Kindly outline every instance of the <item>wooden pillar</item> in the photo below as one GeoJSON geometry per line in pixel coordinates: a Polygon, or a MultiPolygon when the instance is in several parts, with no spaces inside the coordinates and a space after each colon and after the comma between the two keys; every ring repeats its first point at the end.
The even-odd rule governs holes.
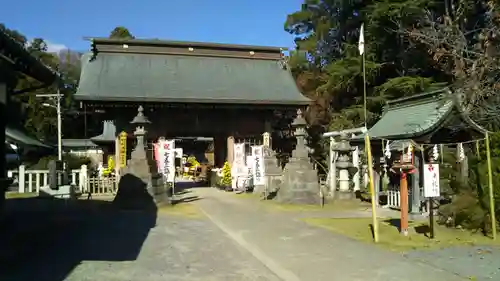
{"type": "Polygon", "coordinates": [[[234,160],[234,146],[235,140],[233,135],[227,137],[227,161],[231,166],[234,160]]]}
{"type": "Polygon", "coordinates": [[[401,217],[400,220],[400,232],[405,236],[409,235],[408,234],[408,197],[409,199],[408,192],[408,186],[407,175],[406,171],[401,171],[400,184],[400,201],[401,199],[400,206],[401,217]]]}
{"type": "Polygon", "coordinates": [[[7,169],[6,160],[5,153],[6,155],[5,146],[5,132],[6,122],[5,118],[6,118],[5,114],[7,106],[8,97],[7,96],[7,87],[6,83],[0,80],[0,131],[1,129],[0,136],[0,213],[3,207],[5,199],[5,193],[7,189],[7,184],[6,180],[7,176],[7,169]]]}
{"type": "Polygon", "coordinates": [[[222,168],[226,159],[227,147],[227,137],[219,135],[214,137],[214,158],[215,166],[221,168],[222,168]]]}

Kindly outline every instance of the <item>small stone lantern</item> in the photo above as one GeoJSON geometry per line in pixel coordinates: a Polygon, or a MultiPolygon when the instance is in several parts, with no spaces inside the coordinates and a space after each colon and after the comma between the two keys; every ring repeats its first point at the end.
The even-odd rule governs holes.
{"type": "Polygon", "coordinates": [[[415,170],[415,167],[413,163],[413,151],[411,151],[411,144],[407,146],[408,152],[404,154],[404,148],[399,160],[394,161],[392,168],[393,171],[400,174],[400,233],[405,236],[409,235],[408,234],[408,224],[409,202],[409,197],[407,175],[415,170]]]}
{"type": "Polygon", "coordinates": [[[355,167],[350,159],[349,155],[357,148],[351,146],[349,142],[349,137],[345,134],[340,135],[340,141],[331,149],[339,155],[336,162],[336,167],[339,171],[339,192],[336,193],[338,199],[350,199],[354,196],[350,189],[350,178],[357,172],[358,168],[355,167]]]}

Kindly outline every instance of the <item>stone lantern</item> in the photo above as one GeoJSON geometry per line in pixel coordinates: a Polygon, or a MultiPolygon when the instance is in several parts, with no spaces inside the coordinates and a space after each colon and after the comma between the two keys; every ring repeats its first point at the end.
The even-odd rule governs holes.
{"type": "Polygon", "coordinates": [[[409,144],[407,148],[408,152],[404,154],[404,148],[400,159],[393,162],[392,169],[395,172],[400,174],[400,233],[405,236],[409,235],[408,234],[408,227],[409,199],[408,184],[407,175],[415,170],[415,166],[413,163],[413,152],[411,148],[411,144],[409,144]]]}
{"type": "Polygon", "coordinates": [[[296,146],[292,153],[288,163],[286,165],[283,174],[283,182],[277,194],[277,200],[282,203],[309,204],[318,204],[321,200],[319,193],[319,181],[317,171],[313,169],[312,165],[309,160],[309,151],[306,145],[305,137],[307,124],[302,115],[302,111],[298,109],[296,119],[292,122],[292,127],[295,128],[296,146]]]}
{"type": "Polygon", "coordinates": [[[336,197],[339,199],[350,199],[354,196],[350,189],[350,177],[356,173],[358,169],[350,160],[349,154],[351,154],[356,148],[351,146],[349,142],[349,136],[343,133],[340,137],[340,141],[334,146],[332,148],[333,151],[337,153],[338,157],[336,161],[336,167],[339,171],[339,192],[336,193],[336,197]]]}
{"type": "Polygon", "coordinates": [[[136,137],[137,141],[136,146],[132,152],[132,158],[146,158],[145,145],[145,136],[147,132],[145,129],[146,125],[151,123],[148,119],[144,114],[143,112],[144,110],[142,106],[139,106],[138,111],[138,113],[130,123],[130,124],[135,125],[136,125],[136,128],[134,132],[134,136],[136,137]]]}
{"type": "Polygon", "coordinates": [[[138,205],[142,208],[150,207],[157,205],[170,204],[169,191],[167,187],[163,182],[163,178],[157,171],[156,165],[152,157],[148,157],[145,148],[146,145],[145,140],[146,133],[145,126],[151,123],[143,114],[143,107],[139,105],[138,113],[130,123],[137,126],[133,134],[137,140],[136,145],[131,154],[131,158],[128,162],[126,167],[122,170],[122,175],[120,179],[119,188],[115,200],[124,204],[138,205]]]}

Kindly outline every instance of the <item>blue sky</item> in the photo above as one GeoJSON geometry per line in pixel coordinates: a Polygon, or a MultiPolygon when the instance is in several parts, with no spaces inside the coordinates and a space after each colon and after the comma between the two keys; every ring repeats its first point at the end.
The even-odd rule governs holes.
{"type": "Polygon", "coordinates": [[[68,0],[19,0],[17,1],[4,1],[0,14],[0,21],[9,28],[18,30],[29,38],[41,37],[47,40],[53,48],[67,47],[73,50],[84,51],[89,49],[89,43],[82,37],[106,37],[115,26],[126,26],[137,38],[154,38],[172,40],[228,43],[288,47],[293,47],[293,37],[284,31],[283,26],[287,14],[299,10],[303,0],[158,0],[88,0],[84,1],[68,0]]]}

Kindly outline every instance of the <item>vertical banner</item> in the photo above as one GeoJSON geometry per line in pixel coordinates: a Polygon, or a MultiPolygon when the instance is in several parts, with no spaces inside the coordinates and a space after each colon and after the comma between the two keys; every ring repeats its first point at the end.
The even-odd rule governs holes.
{"type": "Polygon", "coordinates": [[[440,195],[440,183],[439,164],[424,164],[423,174],[424,178],[424,197],[439,197],[440,195]]]}
{"type": "Polygon", "coordinates": [[[236,165],[245,165],[245,144],[243,143],[235,143],[234,146],[234,157],[233,164],[236,165]]]}
{"type": "Polygon", "coordinates": [[[231,168],[232,180],[232,187],[234,191],[237,187],[237,182],[239,177],[243,177],[247,176],[247,170],[245,164],[245,144],[243,143],[235,143],[233,147],[234,149],[234,155],[233,164],[231,168]]]}
{"type": "Polygon", "coordinates": [[[160,145],[163,149],[162,148],[163,156],[163,173],[165,177],[167,182],[174,182],[175,180],[175,140],[163,140],[161,144],[160,145]]]}
{"type": "Polygon", "coordinates": [[[119,136],[119,166],[120,168],[124,168],[126,166],[127,160],[127,133],[123,131],[122,131],[119,136]]]}
{"type": "Polygon", "coordinates": [[[253,169],[254,184],[257,185],[265,185],[264,172],[264,163],[263,150],[263,146],[261,145],[259,146],[253,146],[252,148],[253,164],[253,169]]]}
{"type": "Polygon", "coordinates": [[[160,138],[156,144],[154,144],[154,156],[157,163],[158,173],[163,174],[164,168],[164,152],[163,145],[165,140],[160,138]]]}

